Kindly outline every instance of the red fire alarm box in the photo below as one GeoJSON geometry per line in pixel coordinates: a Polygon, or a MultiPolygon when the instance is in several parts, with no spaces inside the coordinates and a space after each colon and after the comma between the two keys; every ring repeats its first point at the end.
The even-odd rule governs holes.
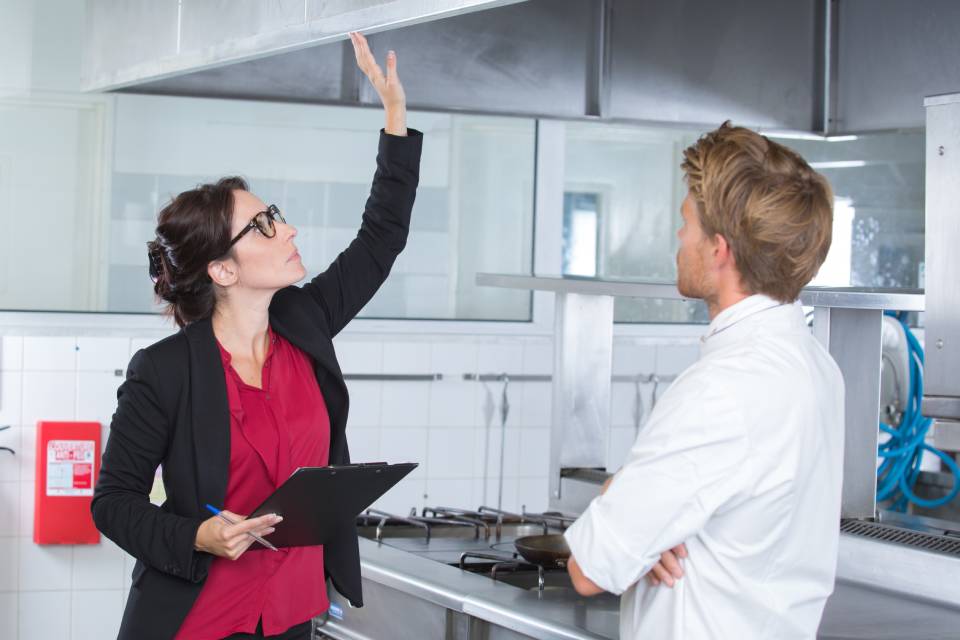
{"type": "Polygon", "coordinates": [[[33,542],[40,544],[95,544],[99,542],[100,535],[93,522],[90,510],[93,492],[100,466],[101,424],[97,422],[59,422],[41,421],[37,423],[35,500],[33,542]]]}

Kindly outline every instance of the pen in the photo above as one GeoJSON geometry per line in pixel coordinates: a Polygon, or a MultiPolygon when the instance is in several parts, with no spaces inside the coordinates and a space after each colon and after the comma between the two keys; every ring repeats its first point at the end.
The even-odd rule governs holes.
{"type": "MultiPolygon", "coordinates": [[[[222,514],[221,510],[209,504],[204,505],[208,510],[228,524],[238,524],[226,516],[222,514]]],[[[266,540],[250,532],[246,533],[262,545],[274,551],[279,551],[276,547],[266,540]]]]}

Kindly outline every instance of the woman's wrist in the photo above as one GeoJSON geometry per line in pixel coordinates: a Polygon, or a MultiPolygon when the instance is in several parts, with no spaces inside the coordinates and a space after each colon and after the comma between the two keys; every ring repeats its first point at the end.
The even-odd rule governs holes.
{"type": "Polygon", "coordinates": [[[386,119],[384,131],[388,134],[398,136],[407,136],[406,117],[406,108],[404,104],[396,107],[388,107],[385,111],[386,119]]]}

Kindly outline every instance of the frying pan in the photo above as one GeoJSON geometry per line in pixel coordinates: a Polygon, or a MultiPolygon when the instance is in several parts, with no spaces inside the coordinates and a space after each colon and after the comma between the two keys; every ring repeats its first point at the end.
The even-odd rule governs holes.
{"type": "Polygon", "coordinates": [[[532,535],[518,538],[513,542],[519,554],[528,562],[546,567],[565,567],[571,552],[562,534],[550,534],[548,535],[532,535]]]}

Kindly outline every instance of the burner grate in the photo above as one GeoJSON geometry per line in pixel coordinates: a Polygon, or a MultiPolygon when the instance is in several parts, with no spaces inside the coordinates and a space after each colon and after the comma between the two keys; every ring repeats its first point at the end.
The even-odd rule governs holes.
{"type": "Polygon", "coordinates": [[[841,521],[841,532],[848,534],[925,550],[953,556],[960,557],[960,533],[949,532],[945,534],[939,534],[917,531],[875,522],[849,519],[841,521]]]}

